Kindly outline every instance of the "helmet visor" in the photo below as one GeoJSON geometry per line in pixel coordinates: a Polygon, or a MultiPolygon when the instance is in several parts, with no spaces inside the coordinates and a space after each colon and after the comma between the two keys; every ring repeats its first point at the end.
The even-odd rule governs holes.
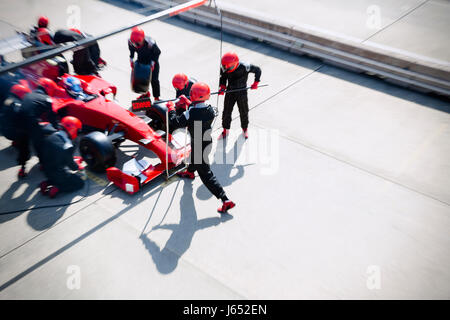
{"type": "Polygon", "coordinates": [[[235,65],[228,65],[230,66],[222,65],[221,64],[221,69],[223,73],[228,72],[232,70],[233,70],[234,66],[235,65]]]}
{"type": "Polygon", "coordinates": [[[140,40],[142,41],[131,41],[131,42],[133,46],[133,47],[138,48],[142,47],[144,40],[140,40]]]}

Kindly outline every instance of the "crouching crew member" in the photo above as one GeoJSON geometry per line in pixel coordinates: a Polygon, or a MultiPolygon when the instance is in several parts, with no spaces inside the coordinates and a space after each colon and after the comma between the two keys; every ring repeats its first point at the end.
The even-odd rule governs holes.
{"type": "Polygon", "coordinates": [[[0,112],[0,127],[3,134],[6,138],[13,141],[13,146],[18,152],[17,162],[21,167],[18,173],[18,177],[22,178],[26,176],[25,165],[30,158],[29,139],[28,131],[21,125],[22,117],[22,101],[26,94],[30,93],[31,91],[27,86],[20,84],[16,84],[11,87],[9,96],[5,100],[0,112]]]}
{"type": "MultiPolygon", "coordinates": [[[[93,74],[98,76],[98,71],[102,69],[107,64],[100,56],[100,49],[98,44],[99,43],[95,42],[89,46],[90,47],[78,49],[73,52],[73,59],[72,63],[74,68],[75,73],[82,75],[89,75],[93,74]]],[[[55,43],[63,43],[77,41],[84,39],[91,36],[82,32],[77,29],[73,28],[68,30],[62,29],[56,31],[53,39],[55,43]]]]}
{"type": "Polygon", "coordinates": [[[188,76],[183,73],[178,73],[173,77],[172,82],[174,89],[175,87],[176,93],[176,98],[180,97],[181,95],[185,95],[186,97],[190,95],[190,91],[194,83],[198,81],[192,78],[188,78],[188,76]]]}
{"type": "Polygon", "coordinates": [[[211,170],[209,163],[208,156],[211,149],[211,127],[215,114],[214,109],[209,105],[204,104],[210,98],[210,89],[208,85],[204,83],[198,82],[192,85],[190,92],[190,96],[192,103],[188,110],[178,117],[174,109],[173,103],[168,103],[170,123],[176,128],[187,127],[191,137],[191,153],[190,164],[186,170],[178,174],[179,176],[191,179],[195,178],[194,172],[197,171],[201,180],[207,188],[213,195],[222,200],[222,206],[218,210],[219,213],[225,213],[236,205],[227,198],[224,190],[211,170]]]}
{"type": "Polygon", "coordinates": [[[41,161],[43,165],[43,170],[48,180],[41,182],[40,187],[41,193],[52,198],[56,196],[59,192],[71,192],[80,189],[84,186],[84,181],[78,174],[71,172],[83,169],[81,162],[81,158],[74,158],[75,147],[72,141],[76,138],[82,127],[80,120],[71,116],[67,116],[61,119],[61,129],[44,138],[42,145],[42,156],[41,161]]]}
{"type": "Polygon", "coordinates": [[[172,82],[173,86],[176,91],[176,98],[180,98],[175,104],[175,106],[177,111],[177,115],[179,115],[179,111],[186,110],[189,104],[190,104],[190,100],[186,97],[190,95],[190,91],[192,87],[196,80],[192,78],[188,78],[184,73],[178,73],[173,77],[172,82]]]}
{"type": "Polygon", "coordinates": [[[22,103],[22,118],[21,125],[28,133],[32,142],[35,152],[41,161],[41,144],[45,136],[52,133],[58,126],[56,113],[53,112],[52,105],[52,101],[51,97],[58,91],[58,87],[54,81],[48,78],[40,78],[38,81],[38,87],[30,93],[26,95],[22,103]],[[51,126],[46,126],[42,124],[44,122],[49,122],[51,126]]]}
{"type": "MultiPolygon", "coordinates": [[[[239,61],[237,54],[233,52],[229,52],[224,54],[221,60],[221,67],[219,85],[220,83],[220,90],[219,95],[223,95],[225,90],[230,90],[247,88],[248,73],[254,73],[255,77],[250,89],[257,89],[260,81],[261,73],[261,69],[254,65],[239,61]]],[[[223,116],[222,114],[222,121],[223,131],[219,138],[225,138],[227,135],[230,128],[232,118],[231,118],[234,105],[237,103],[239,109],[241,124],[245,138],[248,139],[248,134],[247,130],[249,121],[248,116],[249,109],[248,104],[247,90],[243,90],[241,91],[225,93],[223,116]]]]}
{"type": "MultiPolygon", "coordinates": [[[[151,82],[154,99],[159,101],[160,93],[159,70],[159,57],[161,52],[155,41],[150,37],[145,35],[144,30],[138,27],[134,27],[132,30],[128,45],[130,53],[130,65],[132,69],[135,68],[134,56],[136,51],[137,57],[136,63],[145,66],[149,66],[151,70],[151,82]]],[[[146,92],[137,98],[151,97],[147,88],[147,92],[146,92]]],[[[148,89],[148,80],[146,86],[148,89]]]]}

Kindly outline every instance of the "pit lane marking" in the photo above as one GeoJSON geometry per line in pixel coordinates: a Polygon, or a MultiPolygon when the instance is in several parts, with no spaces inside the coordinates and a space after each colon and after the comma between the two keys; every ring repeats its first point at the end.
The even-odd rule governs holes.
{"type": "Polygon", "coordinates": [[[103,187],[104,187],[110,183],[106,180],[96,175],[90,171],[89,170],[85,170],[85,172],[86,176],[97,184],[103,187]]]}

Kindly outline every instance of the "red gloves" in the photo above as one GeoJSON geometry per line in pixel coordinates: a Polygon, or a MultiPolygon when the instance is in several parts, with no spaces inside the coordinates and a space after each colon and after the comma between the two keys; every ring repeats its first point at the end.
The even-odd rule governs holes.
{"type": "Polygon", "coordinates": [[[78,165],[78,169],[81,170],[83,170],[85,168],[87,164],[86,164],[81,156],[74,156],[73,159],[74,157],[74,162],[78,165]]]}
{"type": "Polygon", "coordinates": [[[257,89],[258,87],[259,82],[257,81],[256,81],[251,85],[251,89],[257,89]]]}
{"type": "Polygon", "coordinates": [[[174,110],[175,110],[174,103],[171,101],[170,101],[166,103],[166,106],[168,110],[168,112],[170,112],[174,110]]]}
{"type": "Polygon", "coordinates": [[[155,62],[156,61],[151,61],[151,70],[153,71],[154,70],[155,62]]]}
{"type": "Polygon", "coordinates": [[[224,85],[220,85],[220,87],[218,95],[224,95],[225,92],[224,91],[226,90],[226,86],[224,85]]]}
{"type": "Polygon", "coordinates": [[[99,57],[98,62],[99,67],[105,67],[107,65],[106,61],[101,58],[100,59],[99,57]]]}
{"type": "Polygon", "coordinates": [[[134,67],[134,63],[133,59],[130,59],[130,65],[133,70],[134,67]]]}
{"type": "Polygon", "coordinates": [[[178,102],[176,102],[176,107],[178,108],[182,108],[186,110],[187,108],[191,103],[191,102],[185,95],[181,95],[179,98],[178,102]]]}

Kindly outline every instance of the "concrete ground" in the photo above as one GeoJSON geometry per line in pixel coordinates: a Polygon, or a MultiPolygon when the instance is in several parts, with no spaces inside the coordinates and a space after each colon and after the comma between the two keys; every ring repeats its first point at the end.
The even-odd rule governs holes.
{"type": "MultiPolygon", "coordinates": [[[[234,49],[243,60],[262,66],[262,80],[268,87],[249,92],[250,116],[250,140],[243,142],[237,117],[233,122],[232,133],[226,144],[215,143],[213,169],[229,196],[238,205],[222,218],[216,211],[219,204],[197,178],[192,182],[174,178],[168,181],[157,180],[132,197],[105,182],[105,176],[89,175],[86,189],[51,200],[39,195],[36,184],[44,178],[33,157],[30,175],[21,182],[16,179],[15,155],[8,141],[0,136],[0,211],[28,210],[0,217],[0,299],[420,299],[450,299],[450,145],[450,106],[448,102],[391,85],[380,80],[342,70],[309,58],[295,56],[267,46],[224,35],[223,52],[234,49]],[[30,210],[38,206],[77,202],[69,206],[30,210]],[[225,154],[229,161],[222,165],[225,154]]],[[[184,72],[217,88],[221,33],[172,18],[143,26],[162,48],[160,77],[163,99],[175,96],[170,82],[175,73],[184,72]]],[[[0,20],[27,29],[41,12],[49,15],[54,31],[73,19],[73,2],[53,0],[16,2],[9,0],[0,3],[0,20]]],[[[140,18],[134,6],[120,2],[82,0],[77,3],[83,30],[96,35],[140,18]]],[[[102,54],[109,66],[101,75],[118,86],[118,100],[125,108],[136,95],[130,91],[127,43],[128,32],[101,41],[102,54]]],[[[122,158],[133,145],[127,143],[120,153],[122,158]]],[[[221,120],[220,115],[214,126],[218,136],[221,120]]],[[[220,97],[219,110],[224,105],[220,97]]],[[[216,104],[215,96],[209,102],[216,104]]]]}
{"type": "Polygon", "coordinates": [[[304,0],[298,1],[280,0],[275,2],[270,0],[217,0],[218,5],[224,5],[231,9],[235,7],[253,14],[267,16],[272,21],[278,21],[298,26],[304,29],[318,32],[339,39],[343,39],[365,44],[425,60],[430,60],[437,63],[448,65],[450,61],[450,43],[447,38],[450,31],[450,2],[446,0],[381,0],[377,1],[367,0],[343,0],[339,1],[329,0],[304,0]]]}

